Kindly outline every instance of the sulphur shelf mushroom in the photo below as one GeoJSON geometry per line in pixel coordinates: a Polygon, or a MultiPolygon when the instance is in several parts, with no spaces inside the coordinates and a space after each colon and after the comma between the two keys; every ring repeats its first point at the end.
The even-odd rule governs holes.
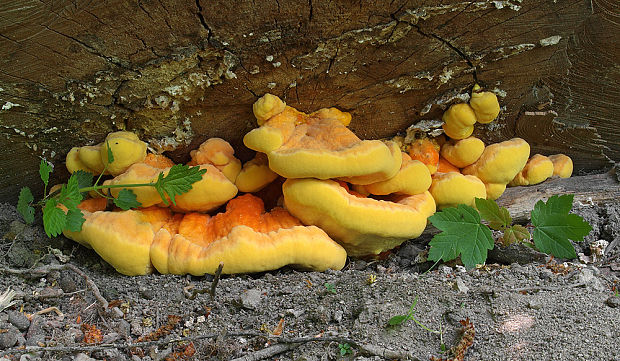
{"type": "Polygon", "coordinates": [[[249,148],[267,155],[270,169],[285,178],[301,178],[310,177],[322,179],[335,178],[342,178],[351,183],[360,184],[367,184],[388,179],[397,173],[401,165],[401,152],[397,144],[391,142],[387,143],[377,140],[361,140],[346,127],[351,120],[351,115],[333,108],[319,110],[309,115],[288,106],[275,96],[268,94],[258,100],[254,105],[254,112],[260,126],[245,135],[244,144],[249,148]]]}
{"type": "Polygon", "coordinates": [[[418,237],[425,229],[428,217],[435,213],[435,202],[428,191],[413,195],[393,196],[391,201],[363,197],[350,193],[336,181],[307,178],[305,179],[287,179],[283,185],[283,189],[285,208],[305,224],[318,226],[344,247],[350,256],[375,255],[393,248],[403,243],[405,240],[418,237]]]}
{"type": "Polygon", "coordinates": [[[211,216],[200,213],[175,214],[168,208],[153,207],[137,210],[113,212],[100,210],[95,212],[83,211],[86,220],[80,232],[64,231],[65,236],[93,249],[119,272],[126,275],[141,275],[150,273],[155,269],[161,273],[204,275],[214,273],[220,263],[224,262],[223,273],[238,273],[267,271],[290,265],[312,270],[341,269],[346,262],[346,252],[323,231],[315,226],[306,227],[282,208],[277,208],[268,213],[264,211],[262,200],[252,195],[247,194],[234,199],[228,203],[226,212],[211,216]]]}

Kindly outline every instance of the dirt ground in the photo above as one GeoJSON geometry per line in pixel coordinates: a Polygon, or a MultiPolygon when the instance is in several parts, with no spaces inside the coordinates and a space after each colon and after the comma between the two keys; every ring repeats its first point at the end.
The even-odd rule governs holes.
{"type": "Polygon", "coordinates": [[[611,244],[603,258],[592,264],[552,262],[539,254],[527,257],[525,265],[514,262],[524,251],[518,250],[501,264],[489,262],[488,266],[469,271],[457,265],[442,265],[424,274],[430,263],[421,261],[429,236],[410,241],[382,260],[350,259],[343,271],[303,272],[288,268],[261,274],[226,276],[219,280],[213,298],[209,294],[213,277],[157,275],[127,277],[117,273],[94,253],[64,238],[47,239],[39,223],[29,227],[21,223],[13,205],[0,204],[0,275],[0,293],[9,288],[17,292],[15,304],[0,313],[0,360],[143,360],[370,360],[399,359],[424,360],[451,356],[442,352],[473,336],[473,345],[466,350],[464,360],[620,360],[620,243],[620,203],[578,206],[575,211],[591,223],[594,229],[585,242],[577,246],[578,252],[590,257],[589,243],[603,239],[611,244]],[[414,319],[395,326],[387,326],[393,316],[406,314],[415,300],[414,319]],[[464,328],[460,320],[469,320],[471,327],[464,328]]]}

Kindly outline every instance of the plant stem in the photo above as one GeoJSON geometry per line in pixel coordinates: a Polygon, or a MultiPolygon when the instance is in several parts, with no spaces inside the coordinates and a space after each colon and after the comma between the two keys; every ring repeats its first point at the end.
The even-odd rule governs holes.
{"type": "Polygon", "coordinates": [[[155,187],[157,183],[139,183],[137,184],[125,184],[103,185],[97,185],[88,187],[80,188],[79,191],[80,193],[84,192],[95,191],[102,189],[121,188],[126,188],[143,187],[150,186],[155,187]]]}

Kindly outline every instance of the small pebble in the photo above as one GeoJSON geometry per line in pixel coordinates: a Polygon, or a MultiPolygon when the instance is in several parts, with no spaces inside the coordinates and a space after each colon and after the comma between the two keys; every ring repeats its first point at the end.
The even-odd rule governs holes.
{"type": "Polygon", "coordinates": [[[469,290],[469,287],[466,286],[463,280],[459,277],[457,277],[456,280],[454,287],[459,293],[462,293],[467,294],[469,290]]]}
{"type": "Polygon", "coordinates": [[[96,360],[83,353],[80,353],[75,356],[74,361],[96,361],[96,360]]]}
{"type": "Polygon", "coordinates": [[[530,300],[528,304],[528,306],[530,309],[539,310],[542,308],[543,304],[538,300],[530,300]]]}
{"type": "Polygon", "coordinates": [[[0,333],[0,349],[6,349],[15,346],[17,343],[17,336],[19,332],[16,328],[11,326],[5,325],[0,325],[0,329],[7,329],[7,331],[2,333],[0,333]]]}
{"type": "Polygon", "coordinates": [[[28,319],[23,313],[16,311],[9,311],[8,314],[8,322],[12,324],[16,327],[21,331],[24,331],[28,329],[30,325],[30,321],[28,319]]]}
{"type": "Polygon", "coordinates": [[[259,304],[261,300],[262,295],[262,291],[255,289],[251,289],[244,292],[242,293],[241,298],[241,303],[244,308],[251,309],[256,309],[259,304]]]}
{"type": "Polygon", "coordinates": [[[620,306],[620,296],[611,296],[604,302],[608,305],[607,306],[614,308],[619,308],[620,306]]]}
{"type": "Polygon", "coordinates": [[[147,300],[151,300],[155,298],[155,291],[152,289],[141,288],[139,291],[141,297],[147,300]]]}

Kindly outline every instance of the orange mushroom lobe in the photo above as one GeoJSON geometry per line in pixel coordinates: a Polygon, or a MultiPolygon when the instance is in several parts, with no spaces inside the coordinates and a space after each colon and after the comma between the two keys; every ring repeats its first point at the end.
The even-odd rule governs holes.
{"type": "Polygon", "coordinates": [[[235,226],[243,225],[252,228],[255,232],[266,233],[283,228],[290,228],[294,226],[301,225],[301,222],[287,211],[279,207],[274,208],[271,212],[265,212],[264,203],[260,198],[250,194],[246,194],[233,199],[226,205],[226,211],[211,217],[209,215],[197,213],[190,213],[185,215],[178,226],[178,233],[183,235],[189,240],[202,246],[206,246],[216,240],[227,236],[235,226]]]}

